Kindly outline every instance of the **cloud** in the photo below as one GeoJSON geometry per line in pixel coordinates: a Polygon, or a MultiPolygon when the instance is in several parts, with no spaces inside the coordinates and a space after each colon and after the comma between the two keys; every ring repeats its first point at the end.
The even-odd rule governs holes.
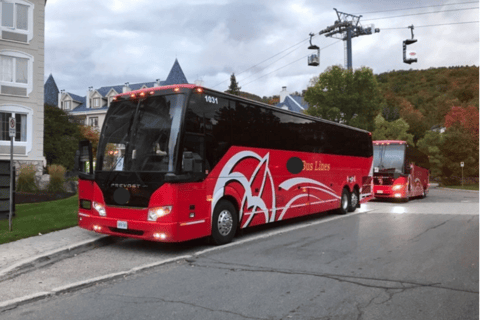
{"type": "Polygon", "coordinates": [[[211,0],[161,1],[146,0],[132,1],[115,0],[104,2],[85,0],[49,0],[46,6],[45,53],[45,74],[52,73],[60,88],[83,95],[89,86],[100,86],[165,79],[174,61],[178,59],[187,78],[192,83],[197,79],[202,78],[206,86],[219,90],[227,90],[231,73],[235,72],[243,90],[262,96],[277,95],[284,85],[290,92],[306,89],[309,80],[330,66],[344,63],[344,42],[318,35],[319,31],[334,23],[338,18],[333,8],[350,13],[363,15],[360,21],[364,24],[374,23],[382,32],[353,39],[353,67],[368,66],[376,73],[402,69],[426,69],[432,67],[459,65],[478,65],[479,24],[441,26],[421,28],[425,25],[478,20],[478,10],[471,10],[368,21],[375,18],[404,14],[462,8],[467,6],[445,6],[432,8],[375,13],[370,12],[452,3],[448,1],[420,2],[416,0],[405,0],[400,3],[380,0],[361,2],[350,0],[340,3],[336,1],[300,0],[295,1],[279,0],[255,1],[211,0]],[[415,24],[416,47],[419,63],[410,65],[402,63],[402,41],[410,37],[410,30],[405,27],[415,24]],[[315,32],[313,42],[322,48],[319,68],[307,66],[309,32],[315,32]],[[305,43],[292,47],[304,39],[305,43]],[[277,54],[278,56],[260,63],[277,54]]]}

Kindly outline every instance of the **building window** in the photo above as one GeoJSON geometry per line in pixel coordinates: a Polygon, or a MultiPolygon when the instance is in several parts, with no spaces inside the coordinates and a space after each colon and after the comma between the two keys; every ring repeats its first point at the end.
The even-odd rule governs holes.
{"type": "Polygon", "coordinates": [[[96,127],[98,127],[98,117],[93,117],[89,118],[89,126],[96,127]]]}
{"type": "Polygon", "coordinates": [[[71,101],[65,101],[64,104],[64,110],[70,110],[71,108],[71,101]]]}
{"type": "Polygon", "coordinates": [[[93,101],[93,107],[95,108],[99,108],[100,106],[100,100],[102,99],[98,98],[94,98],[93,101]]]}
{"type": "Polygon", "coordinates": [[[0,93],[18,95],[26,96],[33,90],[33,57],[25,53],[11,50],[0,51],[0,85],[4,86],[0,92],[0,93]]]}
{"type": "Polygon", "coordinates": [[[23,141],[23,142],[27,141],[27,115],[19,113],[10,113],[0,112],[0,140],[5,141],[10,141],[9,132],[9,126],[8,121],[10,117],[14,116],[16,120],[16,132],[15,141],[23,141]]]}
{"type": "Polygon", "coordinates": [[[1,72],[0,73],[1,77],[0,80],[6,82],[11,82],[19,84],[28,84],[28,59],[3,55],[0,55],[0,68],[1,72]]]}
{"type": "Polygon", "coordinates": [[[5,31],[0,33],[0,39],[9,40],[21,42],[29,42],[33,37],[33,16],[34,4],[26,0],[2,0],[0,3],[0,31],[5,31]]]}

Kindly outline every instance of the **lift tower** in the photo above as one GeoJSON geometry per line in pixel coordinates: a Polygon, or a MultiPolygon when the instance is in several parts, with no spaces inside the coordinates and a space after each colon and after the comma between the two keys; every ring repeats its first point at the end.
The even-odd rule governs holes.
{"type": "Polygon", "coordinates": [[[375,29],[373,24],[367,27],[361,26],[360,21],[361,15],[357,16],[341,12],[334,8],[337,14],[338,20],[332,25],[319,32],[319,35],[325,34],[326,37],[331,37],[343,40],[344,41],[345,55],[345,67],[352,70],[352,48],[351,39],[363,35],[370,35],[374,33],[379,33],[380,29],[377,28],[375,29]]]}

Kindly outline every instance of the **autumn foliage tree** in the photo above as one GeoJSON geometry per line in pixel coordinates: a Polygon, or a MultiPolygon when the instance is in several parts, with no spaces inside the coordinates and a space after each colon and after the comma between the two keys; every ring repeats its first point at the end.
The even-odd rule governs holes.
{"type": "Polygon", "coordinates": [[[442,150],[445,160],[443,164],[442,171],[444,176],[448,177],[452,176],[457,177],[461,177],[461,171],[460,162],[465,162],[464,175],[478,178],[479,172],[479,112],[477,108],[472,106],[464,107],[452,107],[450,111],[445,117],[445,125],[447,129],[444,135],[445,142],[442,146],[442,150]]]}
{"type": "Polygon", "coordinates": [[[82,138],[90,141],[92,145],[92,148],[93,156],[96,157],[96,153],[97,151],[100,134],[100,132],[97,128],[89,126],[84,125],[80,125],[79,127],[82,138]]]}

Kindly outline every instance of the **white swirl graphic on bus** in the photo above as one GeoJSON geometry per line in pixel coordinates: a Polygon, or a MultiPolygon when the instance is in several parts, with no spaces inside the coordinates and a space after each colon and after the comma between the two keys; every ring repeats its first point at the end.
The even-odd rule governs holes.
{"type": "Polygon", "coordinates": [[[243,229],[249,225],[256,214],[263,214],[266,223],[272,222],[276,220],[277,210],[282,209],[277,220],[282,220],[288,209],[294,207],[293,203],[297,200],[304,197],[309,197],[319,200],[315,203],[320,203],[336,201],[341,198],[335,194],[334,190],[324,184],[312,179],[301,177],[292,178],[280,183],[279,187],[287,191],[296,186],[303,185],[302,189],[310,189],[319,191],[331,197],[327,200],[323,200],[316,196],[303,193],[292,197],[283,208],[276,208],[276,201],[275,187],[269,165],[269,152],[263,157],[251,151],[243,151],[234,155],[225,165],[222,169],[214,188],[211,210],[212,217],[214,209],[219,200],[225,195],[225,189],[228,184],[232,182],[240,183],[245,190],[240,207],[239,214],[239,221],[242,221],[244,215],[248,217],[242,227],[243,229]],[[232,171],[243,161],[250,158],[256,159],[259,162],[249,180],[242,172],[232,171]],[[258,195],[253,195],[252,188],[254,182],[263,170],[263,175],[260,188],[256,191],[258,195]],[[271,193],[271,205],[268,207],[263,198],[266,186],[268,186],[271,193]],[[247,208],[248,212],[244,212],[244,208],[247,208]]]}

